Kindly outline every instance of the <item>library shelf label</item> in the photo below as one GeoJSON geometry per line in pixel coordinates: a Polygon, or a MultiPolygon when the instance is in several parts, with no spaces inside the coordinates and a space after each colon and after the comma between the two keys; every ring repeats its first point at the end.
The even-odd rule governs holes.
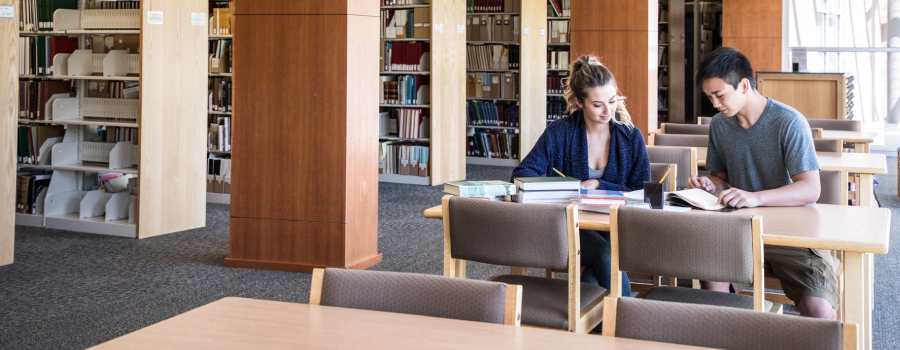
{"type": "Polygon", "coordinates": [[[441,23],[436,23],[434,28],[436,33],[443,33],[443,24],[441,23]]]}
{"type": "Polygon", "coordinates": [[[11,19],[11,20],[15,19],[14,14],[14,5],[10,5],[4,4],[5,5],[0,5],[0,19],[11,19]]]}
{"type": "Polygon", "coordinates": [[[530,33],[530,27],[525,27],[523,30],[523,35],[529,35],[530,33]]]}
{"type": "Polygon", "coordinates": [[[205,13],[191,13],[191,24],[194,26],[203,26],[207,24],[206,22],[207,14],[205,13]]]}
{"type": "Polygon", "coordinates": [[[457,33],[460,34],[464,34],[465,32],[465,26],[463,25],[457,25],[457,33]]]}
{"type": "Polygon", "coordinates": [[[148,10],[147,15],[148,24],[155,25],[162,25],[163,23],[163,12],[161,11],[149,11],[148,10]]]}

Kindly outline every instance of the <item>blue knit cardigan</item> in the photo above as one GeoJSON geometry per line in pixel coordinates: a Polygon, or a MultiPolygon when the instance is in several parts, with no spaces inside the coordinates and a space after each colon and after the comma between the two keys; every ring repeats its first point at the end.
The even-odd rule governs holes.
{"type": "MultiPolygon", "coordinates": [[[[558,176],[552,169],[556,169],[568,176],[577,178],[583,181],[588,180],[589,176],[588,152],[586,128],[582,112],[578,111],[565,118],[551,123],[525,158],[514,170],[511,178],[522,177],[558,176]]],[[[649,160],[641,131],[635,127],[629,127],[610,122],[610,146],[607,165],[600,179],[600,189],[607,190],[630,191],[643,189],[643,181],[650,181],[650,171],[649,160]]]]}

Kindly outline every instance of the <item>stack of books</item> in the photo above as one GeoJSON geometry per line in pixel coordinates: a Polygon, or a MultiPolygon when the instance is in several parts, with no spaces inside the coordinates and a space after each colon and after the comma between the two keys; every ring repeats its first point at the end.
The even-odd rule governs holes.
{"type": "Polygon", "coordinates": [[[463,197],[485,199],[489,200],[502,201],[509,195],[516,195],[516,185],[503,181],[457,181],[455,182],[449,182],[444,184],[444,192],[450,194],[463,197]]]}
{"type": "Polygon", "coordinates": [[[521,177],[515,179],[515,183],[520,192],[516,195],[512,196],[512,200],[519,203],[538,204],[569,204],[574,199],[579,199],[580,179],[569,177],[521,177]]]}

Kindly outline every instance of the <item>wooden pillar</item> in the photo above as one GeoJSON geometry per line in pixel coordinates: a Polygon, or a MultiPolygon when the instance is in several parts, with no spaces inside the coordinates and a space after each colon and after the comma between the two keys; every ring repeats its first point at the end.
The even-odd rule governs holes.
{"type": "Polygon", "coordinates": [[[753,1],[723,1],[723,11],[722,28],[723,46],[735,48],[747,56],[756,72],[764,71],[771,72],[777,72],[782,70],[783,13],[782,0],[757,0],[753,1]]]}
{"type": "Polygon", "coordinates": [[[635,125],[644,133],[645,142],[649,132],[657,130],[657,107],[658,29],[658,0],[619,1],[609,0],[571,0],[571,51],[573,60],[584,54],[595,54],[615,75],[620,93],[626,97],[626,104],[635,125]]]}
{"type": "Polygon", "coordinates": [[[0,19],[0,62],[0,104],[0,266],[13,263],[14,252],[15,216],[16,153],[18,109],[19,103],[17,59],[18,51],[18,0],[0,0],[0,6],[10,5],[14,6],[13,19],[0,19]]]}
{"type": "Polygon", "coordinates": [[[377,159],[377,138],[379,10],[378,1],[366,0],[314,1],[282,0],[235,1],[234,32],[234,113],[230,256],[225,261],[226,266],[301,272],[310,272],[317,267],[366,268],[382,261],[377,249],[377,159]]]}

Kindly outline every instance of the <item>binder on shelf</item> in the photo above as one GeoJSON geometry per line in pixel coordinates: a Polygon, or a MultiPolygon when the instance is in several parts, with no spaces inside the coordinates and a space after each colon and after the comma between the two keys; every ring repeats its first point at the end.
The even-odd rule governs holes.
{"type": "Polygon", "coordinates": [[[100,30],[102,29],[113,30],[135,30],[140,29],[141,19],[141,10],[137,9],[118,9],[114,10],[106,9],[89,9],[81,10],[59,9],[53,13],[54,31],[100,30]]]}

